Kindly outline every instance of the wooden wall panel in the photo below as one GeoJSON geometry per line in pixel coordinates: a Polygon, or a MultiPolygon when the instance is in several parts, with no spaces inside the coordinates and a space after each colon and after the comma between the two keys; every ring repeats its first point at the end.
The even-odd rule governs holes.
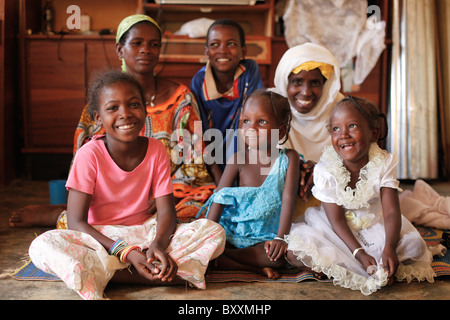
{"type": "Polygon", "coordinates": [[[81,42],[33,41],[28,43],[27,58],[28,85],[29,89],[27,122],[29,131],[27,133],[24,151],[31,152],[37,148],[44,150],[48,148],[56,151],[60,148],[66,148],[71,146],[75,129],[79,119],[85,98],[85,44],[81,42]]]}

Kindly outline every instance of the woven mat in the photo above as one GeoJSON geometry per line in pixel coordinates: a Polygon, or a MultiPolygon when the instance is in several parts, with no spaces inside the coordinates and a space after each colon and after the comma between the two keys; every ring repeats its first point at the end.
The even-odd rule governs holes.
{"type": "MultiPolygon", "coordinates": [[[[314,280],[322,282],[328,282],[333,280],[328,279],[322,280],[315,277],[312,273],[287,271],[280,273],[280,278],[274,280],[268,279],[262,275],[244,271],[220,271],[216,270],[208,273],[206,277],[206,281],[211,283],[228,282],[273,282],[286,283],[299,282],[307,280],[314,280]]],[[[62,281],[57,277],[44,272],[37,268],[31,260],[14,272],[10,276],[17,280],[57,281],[62,281]]],[[[437,276],[441,276],[450,275],[450,250],[447,250],[445,256],[441,257],[435,256],[431,265],[437,276]]],[[[430,228],[421,227],[417,227],[417,229],[429,247],[437,245],[441,242],[444,231],[430,228]]]]}
{"type": "MultiPolygon", "coordinates": [[[[433,269],[437,276],[443,276],[450,275],[450,256],[449,241],[447,238],[447,242],[442,244],[447,245],[447,253],[443,256],[434,256],[431,265],[433,269]]],[[[436,229],[423,227],[416,227],[422,237],[426,242],[428,246],[435,246],[441,243],[443,238],[444,231],[436,229]]],[[[446,233],[448,234],[448,230],[446,233]]]]}
{"type": "MultiPolygon", "coordinates": [[[[216,282],[283,282],[300,282],[306,280],[315,280],[323,282],[332,281],[328,279],[322,280],[315,278],[312,273],[304,272],[297,272],[287,271],[282,273],[279,279],[271,280],[261,275],[250,272],[242,271],[212,271],[206,276],[206,281],[211,283],[216,282]]],[[[28,262],[13,273],[9,275],[17,280],[38,281],[61,281],[58,277],[44,272],[36,267],[30,259],[28,262]]]]}
{"type": "Polygon", "coordinates": [[[17,280],[25,280],[46,281],[61,281],[58,277],[44,272],[36,267],[30,259],[28,262],[16,270],[14,273],[10,274],[10,276],[17,280]]]}
{"type": "Polygon", "coordinates": [[[315,280],[321,282],[331,282],[332,280],[327,278],[325,279],[318,279],[311,273],[303,271],[302,272],[288,271],[280,272],[280,277],[277,279],[269,279],[265,276],[250,272],[244,271],[222,271],[216,270],[208,273],[206,277],[206,281],[210,283],[237,282],[261,282],[284,283],[294,283],[301,282],[307,280],[315,280]]]}

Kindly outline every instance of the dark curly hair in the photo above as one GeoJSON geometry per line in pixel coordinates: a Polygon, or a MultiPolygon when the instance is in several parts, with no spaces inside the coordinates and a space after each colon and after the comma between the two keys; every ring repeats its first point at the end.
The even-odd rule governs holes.
{"type": "MultiPolygon", "coordinates": [[[[378,112],[377,108],[369,101],[365,99],[351,96],[352,95],[348,95],[340,101],[339,100],[338,104],[334,107],[335,109],[341,105],[346,104],[355,107],[367,120],[371,129],[378,129],[381,133],[382,120],[385,128],[385,134],[377,140],[380,141],[385,140],[388,134],[388,127],[386,115],[383,113],[378,112]]],[[[331,133],[331,124],[329,123],[327,127],[331,133]]]]}
{"type": "Polygon", "coordinates": [[[100,96],[103,89],[117,83],[126,83],[136,87],[139,91],[144,107],[145,96],[144,91],[142,87],[135,77],[127,73],[122,72],[117,70],[108,69],[105,71],[101,71],[94,74],[91,82],[90,83],[87,95],[87,112],[93,121],[94,121],[95,114],[99,112],[100,96]]]}
{"type": "Polygon", "coordinates": [[[245,34],[244,30],[240,24],[233,20],[229,19],[218,19],[211,24],[207,31],[206,40],[206,46],[208,46],[209,36],[211,29],[215,26],[230,26],[236,28],[239,34],[240,42],[240,43],[243,48],[246,44],[245,39],[245,34]]]}

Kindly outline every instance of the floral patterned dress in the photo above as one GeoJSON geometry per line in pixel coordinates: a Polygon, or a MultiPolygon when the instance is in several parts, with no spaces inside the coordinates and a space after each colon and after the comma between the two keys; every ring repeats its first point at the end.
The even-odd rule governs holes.
{"type": "MultiPolygon", "coordinates": [[[[55,229],[46,232],[35,239],[31,244],[29,250],[30,257],[36,266],[45,272],[59,277],[71,289],[77,292],[83,299],[90,300],[104,299],[103,293],[106,286],[116,271],[129,267],[131,263],[122,263],[116,256],[112,255],[96,240],[91,236],[85,233],[72,230],[62,230],[55,229]]],[[[177,264],[178,268],[177,276],[187,281],[199,289],[205,289],[205,272],[210,261],[216,258],[223,252],[225,244],[225,234],[223,228],[218,224],[206,219],[201,219],[188,223],[182,223],[178,225],[169,245],[167,252],[177,264]]],[[[137,245],[144,250],[149,247],[156,235],[157,217],[152,217],[143,224],[131,226],[113,225],[93,226],[100,232],[113,240],[122,239],[129,245],[137,245]]]]}

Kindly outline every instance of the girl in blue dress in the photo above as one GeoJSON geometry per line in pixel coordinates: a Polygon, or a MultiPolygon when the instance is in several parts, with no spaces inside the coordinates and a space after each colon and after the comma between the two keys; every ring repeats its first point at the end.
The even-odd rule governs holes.
{"type": "Polygon", "coordinates": [[[215,261],[218,269],[251,271],[263,274],[272,279],[278,278],[279,274],[276,270],[286,265],[284,257],[287,247],[284,238],[290,231],[299,179],[299,156],[294,150],[288,149],[278,150],[277,144],[286,138],[290,128],[291,113],[288,100],[280,95],[268,90],[256,90],[245,100],[239,123],[238,135],[242,140],[237,151],[229,160],[216,191],[200,211],[206,210],[207,218],[221,224],[226,232],[228,245],[224,253],[215,261]]]}

